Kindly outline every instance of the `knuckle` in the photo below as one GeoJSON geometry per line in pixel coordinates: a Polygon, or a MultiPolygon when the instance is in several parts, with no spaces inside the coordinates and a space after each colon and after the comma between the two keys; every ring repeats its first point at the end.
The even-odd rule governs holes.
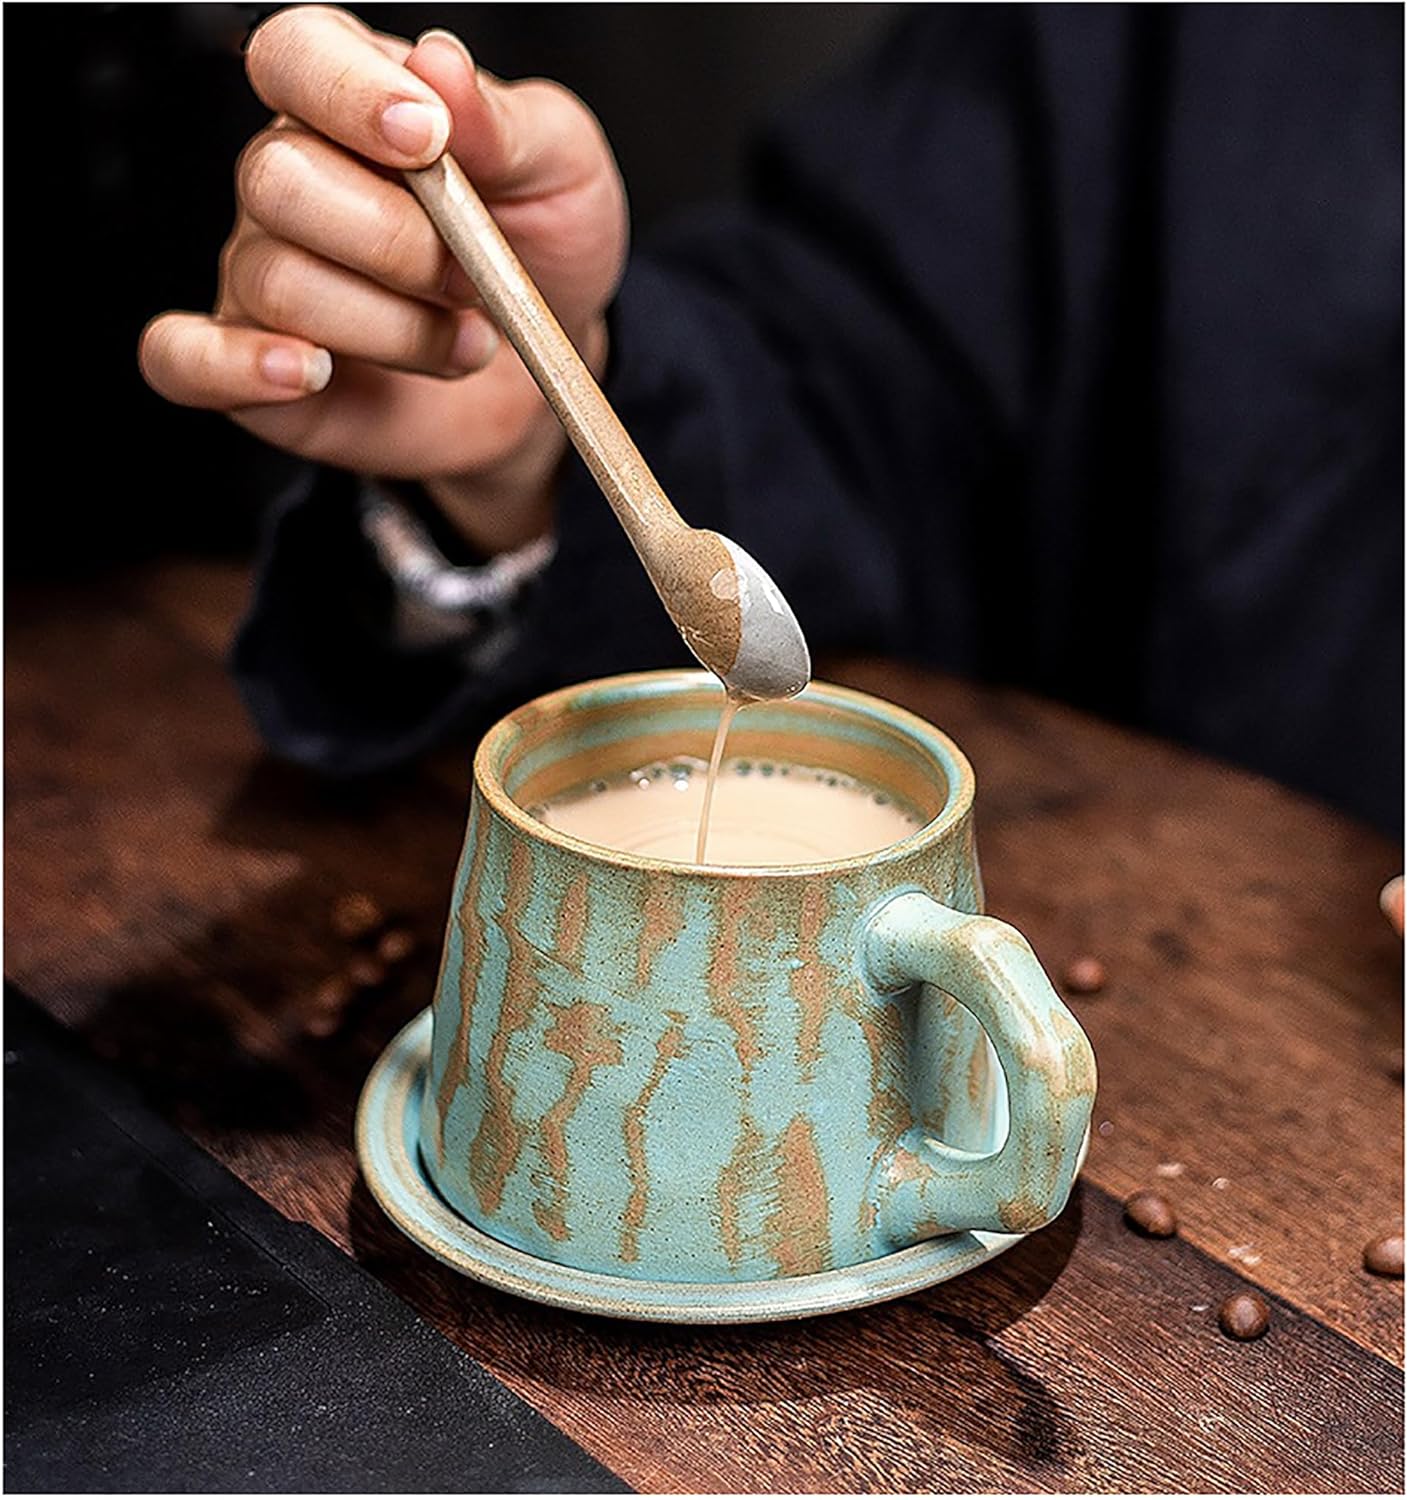
{"type": "Polygon", "coordinates": [[[276,328],[286,326],[292,319],[298,304],[297,269],[290,254],[276,247],[267,246],[243,257],[240,263],[240,299],[255,311],[261,320],[276,328]]]}
{"type": "Polygon", "coordinates": [[[531,111],[541,134],[558,141],[576,143],[595,142],[603,133],[595,115],[579,96],[555,80],[531,79],[519,85],[522,91],[520,102],[525,110],[531,111]]]}
{"type": "Polygon", "coordinates": [[[319,38],[325,36],[330,24],[344,25],[352,17],[337,7],[315,4],[293,4],[278,10],[261,22],[250,35],[245,47],[246,72],[257,93],[264,98],[266,86],[287,75],[305,72],[319,50],[319,38]]]}
{"type": "Polygon", "coordinates": [[[315,26],[338,12],[335,7],[319,4],[287,4],[275,10],[258,24],[250,34],[245,49],[247,56],[257,51],[264,52],[287,44],[293,40],[302,38],[311,26],[315,26]]]}
{"type": "Polygon", "coordinates": [[[238,273],[236,263],[240,248],[240,236],[232,232],[220,250],[217,265],[217,285],[221,295],[235,285],[238,273]]]}
{"type": "Polygon", "coordinates": [[[297,6],[297,9],[307,21],[317,24],[332,24],[344,26],[349,22],[360,25],[350,11],[342,7],[318,3],[297,6]]]}
{"type": "Polygon", "coordinates": [[[522,106],[541,112],[544,119],[559,122],[569,115],[574,116],[586,110],[579,98],[563,85],[551,79],[534,77],[503,85],[505,93],[516,98],[522,106]]]}
{"type": "Polygon", "coordinates": [[[367,252],[371,274],[391,282],[418,288],[433,272],[430,257],[425,256],[417,225],[408,215],[383,214],[368,239],[367,252]]]}
{"type": "Polygon", "coordinates": [[[273,13],[258,24],[250,34],[245,47],[246,70],[251,79],[256,82],[266,74],[271,56],[286,47],[290,35],[303,24],[302,7],[290,6],[273,13]]]}
{"type": "Polygon", "coordinates": [[[264,132],[249,143],[241,154],[236,169],[237,194],[240,202],[255,219],[269,227],[284,223],[296,212],[302,197],[301,171],[302,157],[297,146],[277,132],[264,132]]]}
{"type": "Polygon", "coordinates": [[[261,132],[255,136],[243,147],[236,161],[235,172],[236,197],[239,204],[253,209],[254,204],[261,198],[269,169],[268,152],[270,145],[269,132],[261,132]]]}
{"type": "Polygon", "coordinates": [[[322,89],[322,105],[328,118],[336,120],[356,118],[358,124],[362,123],[360,118],[366,111],[361,107],[365,90],[361,70],[355,62],[348,62],[328,77],[322,89]]]}

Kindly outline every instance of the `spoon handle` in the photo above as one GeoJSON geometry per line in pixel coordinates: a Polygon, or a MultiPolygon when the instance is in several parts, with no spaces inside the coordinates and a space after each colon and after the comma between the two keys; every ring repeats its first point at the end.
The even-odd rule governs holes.
{"type": "Polygon", "coordinates": [[[597,383],[457,162],[447,154],[428,167],[405,172],[406,181],[551,405],[648,568],[657,547],[687,527],[662,490],[597,383]]]}

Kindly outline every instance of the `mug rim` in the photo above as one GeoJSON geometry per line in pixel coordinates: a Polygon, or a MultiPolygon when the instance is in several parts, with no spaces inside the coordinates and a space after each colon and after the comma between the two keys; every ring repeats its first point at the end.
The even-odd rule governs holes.
{"type": "Polygon", "coordinates": [[[972,810],[975,794],[975,772],[953,739],[917,714],[869,693],[814,678],[797,698],[811,695],[840,707],[875,715],[905,736],[936,763],[947,784],[947,797],[934,817],[906,837],[874,851],[826,861],[768,866],[705,864],[660,858],[593,843],[558,830],[529,814],[507,791],[496,767],[513,736],[523,728],[525,720],[560,711],[575,699],[607,689],[628,689],[638,685],[665,689],[675,684],[681,691],[719,682],[715,675],[703,669],[669,668],[608,675],[555,689],[529,700],[498,719],[484,734],[473,757],[473,784],[492,812],[525,836],[602,865],[640,872],[720,880],[812,877],[869,869],[877,864],[905,858],[941,841],[972,810]]]}

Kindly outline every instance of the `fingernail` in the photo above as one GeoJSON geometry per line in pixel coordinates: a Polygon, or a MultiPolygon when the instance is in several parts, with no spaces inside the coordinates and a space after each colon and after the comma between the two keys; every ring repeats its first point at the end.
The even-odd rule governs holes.
{"type": "Polygon", "coordinates": [[[439,153],[447,140],[449,131],[448,122],[442,109],[415,101],[400,101],[387,107],[381,115],[381,128],[383,136],[390,146],[397,151],[415,157],[439,153]]]}
{"type": "Polygon", "coordinates": [[[328,385],[332,372],[332,361],[329,352],[320,349],[308,354],[283,346],[274,346],[262,352],[259,363],[262,375],[269,383],[285,388],[311,394],[321,391],[328,385]]]}
{"type": "Polygon", "coordinates": [[[321,349],[316,349],[307,357],[305,365],[305,381],[308,392],[314,394],[323,391],[330,382],[333,371],[332,357],[328,351],[321,349]]]}
{"type": "Polygon", "coordinates": [[[440,41],[452,47],[462,60],[467,70],[472,73],[474,66],[471,55],[465,43],[453,33],[443,28],[431,28],[421,33],[417,38],[417,46],[429,41],[440,41]]]}
{"type": "Polygon", "coordinates": [[[471,316],[461,319],[451,353],[451,362],[454,367],[469,372],[480,369],[489,363],[499,347],[500,339],[498,332],[487,320],[480,316],[471,316]]]}

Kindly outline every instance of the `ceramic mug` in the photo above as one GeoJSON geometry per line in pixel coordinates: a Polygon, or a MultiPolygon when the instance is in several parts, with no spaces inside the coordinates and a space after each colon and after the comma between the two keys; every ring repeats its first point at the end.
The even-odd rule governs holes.
{"type": "Polygon", "coordinates": [[[1061,1212],[1082,1158],[1096,1085],[1092,1048],[1018,931],[985,915],[973,834],[973,771],[955,744],[916,716],[869,696],[817,682],[789,703],[751,705],[734,721],[729,754],[838,770],[906,802],[927,819],[915,834],[875,854],[775,870],[699,867],[600,848],[548,828],[525,810],[586,782],[682,755],[706,757],[722,701],[716,680],[701,672],[661,672],[611,678],[557,691],[510,714],[487,733],[475,757],[471,807],[433,1008],[433,1044],[419,1147],[430,1176],[446,1202],[485,1233],[531,1254],[575,1268],[649,1280],[720,1283],[794,1276],[861,1264],[935,1235],[963,1230],[1035,1231],[1061,1212]]]}

